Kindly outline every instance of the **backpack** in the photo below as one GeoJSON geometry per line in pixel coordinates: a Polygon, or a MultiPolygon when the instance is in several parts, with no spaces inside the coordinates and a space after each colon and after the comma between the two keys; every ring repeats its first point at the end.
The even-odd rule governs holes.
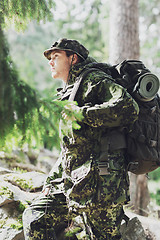
{"type": "Polygon", "coordinates": [[[129,171],[135,174],[141,174],[148,173],[156,169],[160,166],[160,101],[159,97],[157,93],[159,88],[159,79],[153,74],[149,71],[141,61],[133,60],[126,60],[121,63],[117,65],[110,68],[111,74],[115,82],[127,89],[127,90],[137,103],[139,107],[139,113],[138,118],[133,125],[131,131],[126,133],[127,154],[127,158],[128,170],[129,171]]]}
{"type": "Polygon", "coordinates": [[[126,146],[127,161],[128,171],[129,171],[135,174],[141,174],[148,173],[154,170],[160,166],[160,101],[159,97],[157,93],[159,88],[159,79],[146,68],[142,61],[134,60],[126,60],[113,66],[101,63],[99,64],[95,64],[95,67],[83,71],[76,82],[70,97],[70,100],[74,100],[74,98],[81,82],[86,76],[89,72],[97,70],[101,70],[112,76],[114,82],[124,87],[137,103],[139,107],[139,113],[138,118],[133,125],[131,131],[125,131],[126,146]]]}

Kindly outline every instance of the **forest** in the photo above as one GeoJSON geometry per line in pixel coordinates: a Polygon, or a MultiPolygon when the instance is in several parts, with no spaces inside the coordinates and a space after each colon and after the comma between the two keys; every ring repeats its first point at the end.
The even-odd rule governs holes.
{"type": "MultiPolygon", "coordinates": [[[[2,0],[0,4],[0,136],[0,172],[1,176],[0,191],[0,239],[19,239],[23,239],[22,224],[22,214],[27,205],[35,198],[41,189],[45,178],[57,159],[60,151],[59,123],[63,111],[72,118],[74,114],[75,120],[72,124],[75,129],[80,128],[76,121],[82,118],[80,114],[74,112],[69,108],[63,108],[69,103],[65,101],[61,102],[57,101],[56,89],[64,86],[59,79],[55,80],[52,79],[48,63],[43,54],[44,50],[49,48],[53,42],[62,37],[79,40],[89,51],[91,56],[100,62],[116,64],[124,59],[140,59],[156,76],[160,78],[160,42],[159,38],[160,30],[159,26],[160,20],[160,1],[156,0],[117,0],[113,1],[109,0],[59,0],[32,0],[28,1],[22,0],[2,0]],[[13,207],[18,205],[17,212],[13,214],[13,207]],[[129,28],[125,29],[124,23],[127,19],[129,28]],[[25,196],[26,191],[29,194],[26,201],[25,196]],[[14,230],[10,235],[10,229],[14,230]]],[[[141,215],[153,217],[156,222],[160,226],[159,220],[160,216],[160,170],[159,168],[145,176],[130,176],[132,184],[131,192],[133,211],[141,215]]],[[[149,239],[156,239],[158,233],[153,232],[149,239]]],[[[64,125],[66,132],[68,126],[64,125]]]]}

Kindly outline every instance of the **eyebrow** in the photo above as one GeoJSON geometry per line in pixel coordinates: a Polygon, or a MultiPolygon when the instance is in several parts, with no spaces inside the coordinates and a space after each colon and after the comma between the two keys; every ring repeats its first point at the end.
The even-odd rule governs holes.
{"type": "Polygon", "coordinates": [[[53,55],[56,53],[61,53],[63,51],[59,50],[53,50],[50,55],[54,54],[53,55]]]}

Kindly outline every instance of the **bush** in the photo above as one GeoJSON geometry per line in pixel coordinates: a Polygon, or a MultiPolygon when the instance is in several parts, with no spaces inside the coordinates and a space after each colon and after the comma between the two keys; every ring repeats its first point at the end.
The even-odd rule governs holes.
{"type": "Polygon", "coordinates": [[[160,180],[160,168],[158,168],[152,172],[148,174],[149,178],[150,179],[156,181],[160,180]]]}

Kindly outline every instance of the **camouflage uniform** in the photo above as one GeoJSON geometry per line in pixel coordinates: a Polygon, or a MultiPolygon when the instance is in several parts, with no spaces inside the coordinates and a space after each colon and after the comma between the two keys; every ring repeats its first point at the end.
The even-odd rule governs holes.
{"type": "MultiPolygon", "coordinates": [[[[136,119],[138,111],[138,106],[126,91],[120,86],[114,83],[109,75],[101,71],[93,71],[86,76],[79,88],[75,99],[78,103],[79,109],[82,113],[84,117],[80,124],[81,128],[77,131],[70,128],[70,132],[66,135],[62,135],[62,151],[59,159],[47,178],[45,185],[50,187],[50,191],[48,196],[40,196],[29,208],[25,210],[23,218],[24,225],[25,239],[81,239],[114,240],[121,239],[119,229],[123,214],[123,205],[129,201],[129,186],[128,177],[126,169],[124,149],[112,149],[110,146],[109,135],[112,130],[118,130],[123,127],[127,127],[136,119]],[[105,175],[100,175],[100,163],[106,162],[105,175]]],[[[68,99],[75,82],[77,76],[85,69],[93,67],[94,63],[92,58],[88,57],[86,60],[73,66],[70,72],[70,79],[66,88],[59,93],[61,100],[68,99]]]]}

